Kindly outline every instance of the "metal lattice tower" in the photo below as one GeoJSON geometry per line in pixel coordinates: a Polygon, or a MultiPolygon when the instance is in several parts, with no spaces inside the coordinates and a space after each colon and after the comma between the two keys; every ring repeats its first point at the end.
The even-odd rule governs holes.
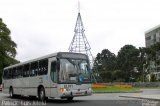
{"type": "MultiPolygon", "coordinates": [[[[91,68],[93,68],[94,59],[92,54],[91,52],[91,48],[87,39],[84,32],[85,31],[82,20],[80,12],[78,12],[78,15],[74,31],[75,33],[71,43],[69,47],[69,52],[80,53],[82,53],[88,55],[90,62],[91,68]]],[[[96,76],[92,75],[93,78],[96,83],[99,81],[97,80],[101,80],[102,82],[102,79],[99,75],[97,79],[96,76]]],[[[97,69],[96,71],[95,69],[95,73],[98,73],[97,69]]]]}
{"type": "Polygon", "coordinates": [[[82,53],[88,55],[90,61],[91,67],[93,64],[93,58],[92,54],[90,50],[91,50],[91,48],[85,35],[84,31],[85,31],[82,21],[80,12],[79,11],[78,15],[74,31],[75,33],[71,43],[69,47],[69,52],[82,53]]]}

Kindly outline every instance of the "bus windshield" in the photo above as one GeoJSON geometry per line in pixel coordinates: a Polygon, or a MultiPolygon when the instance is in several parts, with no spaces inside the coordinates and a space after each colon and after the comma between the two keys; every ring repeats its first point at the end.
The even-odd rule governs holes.
{"type": "Polygon", "coordinates": [[[59,78],[59,82],[62,83],[82,83],[91,82],[91,77],[89,68],[89,64],[88,64],[87,60],[81,59],[72,59],[68,58],[66,59],[60,59],[60,65],[59,78]]]}

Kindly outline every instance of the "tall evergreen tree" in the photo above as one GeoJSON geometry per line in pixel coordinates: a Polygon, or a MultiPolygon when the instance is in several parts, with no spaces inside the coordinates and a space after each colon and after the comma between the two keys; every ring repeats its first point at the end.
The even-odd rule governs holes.
{"type": "Polygon", "coordinates": [[[102,50],[102,52],[97,54],[97,56],[95,60],[96,63],[99,63],[97,64],[96,65],[95,63],[94,68],[97,68],[103,80],[108,82],[113,81],[112,76],[112,74],[115,69],[116,58],[115,54],[111,52],[107,49],[103,49],[105,50],[102,50]]]}
{"type": "Polygon", "coordinates": [[[16,48],[17,46],[15,42],[13,41],[12,40],[10,36],[11,31],[10,31],[8,27],[7,29],[7,25],[3,23],[2,19],[0,17],[0,81],[1,83],[2,72],[3,68],[10,65],[14,64],[18,62],[16,59],[14,59],[16,55],[16,48]]]}
{"type": "Polygon", "coordinates": [[[135,77],[136,72],[135,67],[136,69],[139,63],[139,50],[135,47],[132,45],[126,45],[122,47],[118,53],[117,60],[117,67],[124,75],[123,77],[126,82],[133,81],[133,79],[137,79],[135,77]]]}

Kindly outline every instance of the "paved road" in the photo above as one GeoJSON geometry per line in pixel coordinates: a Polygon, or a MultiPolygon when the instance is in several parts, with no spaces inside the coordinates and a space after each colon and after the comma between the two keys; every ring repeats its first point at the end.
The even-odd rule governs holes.
{"type": "MultiPolygon", "coordinates": [[[[31,99],[27,97],[14,98],[14,99],[9,98],[8,95],[1,93],[0,94],[0,106],[40,106],[38,105],[45,106],[159,106],[157,101],[143,100],[138,99],[134,98],[126,98],[120,97],[118,96],[124,95],[124,93],[118,93],[100,94],[94,94],[91,96],[81,97],[73,98],[75,99],[71,102],[69,102],[65,100],[54,99],[50,99],[47,101],[43,103],[38,101],[37,99],[31,99]]],[[[140,94],[145,95],[160,94],[160,91],[158,90],[153,90],[149,89],[151,90],[143,90],[145,91],[142,93],[140,94]]],[[[134,95],[138,93],[136,93],[127,93],[127,95],[134,95]]],[[[125,94],[126,95],[126,92],[125,94]]]]}
{"type": "MultiPolygon", "coordinates": [[[[131,98],[145,99],[151,100],[160,101],[160,89],[141,89],[145,92],[141,93],[137,93],[130,95],[132,94],[126,94],[120,95],[120,97],[131,98]]],[[[160,104],[158,105],[160,106],[160,104]]]]}

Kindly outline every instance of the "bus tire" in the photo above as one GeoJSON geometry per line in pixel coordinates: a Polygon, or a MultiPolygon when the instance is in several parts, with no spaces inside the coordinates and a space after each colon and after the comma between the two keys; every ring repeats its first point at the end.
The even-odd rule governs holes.
{"type": "Polygon", "coordinates": [[[69,97],[68,96],[67,101],[72,101],[73,99],[73,97],[69,97]]]}
{"type": "Polygon", "coordinates": [[[40,87],[38,94],[38,98],[40,101],[44,101],[46,97],[45,96],[45,91],[43,87],[40,87]]]}
{"type": "Polygon", "coordinates": [[[13,98],[14,96],[13,88],[11,86],[9,89],[9,94],[10,98],[13,98]]]}
{"type": "Polygon", "coordinates": [[[29,99],[36,99],[36,96],[29,96],[29,99]]]}

